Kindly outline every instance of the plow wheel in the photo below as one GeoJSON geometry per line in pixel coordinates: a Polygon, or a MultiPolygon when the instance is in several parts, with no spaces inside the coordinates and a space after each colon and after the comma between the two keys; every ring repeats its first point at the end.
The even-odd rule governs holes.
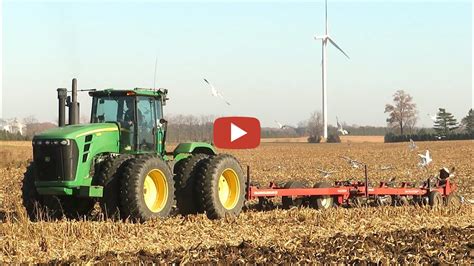
{"type": "Polygon", "coordinates": [[[457,195],[455,194],[451,194],[446,197],[444,202],[446,206],[450,207],[459,208],[462,204],[461,198],[457,195]]]}
{"type": "Polygon", "coordinates": [[[121,184],[120,193],[121,203],[120,210],[122,217],[128,217],[133,220],[144,221],[154,218],[161,218],[169,216],[174,203],[174,184],[171,172],[167,164],[161,159],[157,157],[144,157],[128,160],[124,166],[123,176],[120,178],[121,184]]]}
{"type": "Polygon", "coordinates": [[[378,195],[375,201],[376,206],[380,206],[378,207],[385,206],[389,206],[394,205],[394,198],[391,196],[384,195],[380,195],[379,197],[378,195]]]}
{"type": "Polygon", "coordinates": [[[210,219],[219,219],[228,216],[237,216],[242,210],[245,198],[246,190],[246,180],[242,169],[236,158],[227,154],[220,154],[203,160],[199,165],[197,171],[196,193],[198,197],[201,210],[205,212],[210,219]]]}
{"type": "Polygon", "coordinates": [[[443,204],[443,198],[441,194],[437,191],[430,191],[428,195],[428,199],[429,205],[433,208],[440,208],[443,204]]]}
{"type": "Polygon", "coordinates": [[[178,162],[175,166],[175,175],[174,177],[176,193],[176,202],[179,213],[183,215],[192,214],[198,213],[198,200],[197,196],[195,192],[196,181],[196,177],[198,166],[203,160],[209,157],[208,155],[204,154],[196,154],[188,157],[178,162]]]}
{"type": "MultiPolygon", "coordinates": [[[[310,206],[314,208],[321,209],[328,209],[334,206],[334,197],[328,196],[312,196],[310,200],[310,206]]],[[[317,188],[329,188],[332,186],[328,183],[324,182],[319,182],[321,183],[317,183],[312,187],[317,188]]]]}
{"type": "Polygon", "coordinates": [[[407,206],[411,203],[410,202],[407,196],[392,196],[392,204],[395,206],[407,206]]]}
{"type": "MultiPolygon", "coordinates": [[[[302,206],[304,202],[304,198],[303,197],[293,196],[283,196],[282,199],[282,208],[285,209],[289,209],[292,207],[300,207],[302,206]]],[[[287,182],[284,186],[284,188],[303,188],[307,187],[305,183],[301,181],[292,180],[292,181],[287,182]]]]}

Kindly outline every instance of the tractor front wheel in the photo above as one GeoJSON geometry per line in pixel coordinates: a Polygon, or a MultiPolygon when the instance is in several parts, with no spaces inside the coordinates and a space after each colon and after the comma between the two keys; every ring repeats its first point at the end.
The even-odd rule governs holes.
{"type": "Polygon", "coordinates": [[[106,219],[118,219],[120,213],[119,209],[120,201],[120,174],[121,166],[128,160],[132,157],[128,155],[120,155],[116,157],[111,157],[106,159],[100,164],[96,173],[94,177],[94,184],[99,185],[103,187],[103,197],[99,199],[99,203],[102,211],[106,219]]]}
{"type": "Polygon", "coordinates": [[[246,191],[246,183],[242,168],[236,158],[227,154],[221,154],[205,159],[198,167],[197,174],[196,195],[198,196],[200,208],[205,212],[210,219],[219,219],[228,216],[237,216],[241,211],[244,203],[246,191]]]}
{"type": "Polygon", "coordinates": [[[60,200],[53,196],[43,196],[38,193],[34,184],[36,175],[36,169],[33,161],[27,168],[23,178],[22,185],[22,202],[25,209],[28,217],[31,221],[48,220],[53,220],[60,219],[62,216],[61,205],[59,201],[60,200]]]}
{"type": "Polygon", "coordinates": [[[168,217],[174,204],[174,183],[171,172],[167,164],[160,158],[152,156],[131,159],[124,164],[123,171],[123,175],[120,179],[121,183],[120,194],[121,201],[120,212],[123,217],[142,222],[146,221],[153,218],[161,218],[168,217]]]}

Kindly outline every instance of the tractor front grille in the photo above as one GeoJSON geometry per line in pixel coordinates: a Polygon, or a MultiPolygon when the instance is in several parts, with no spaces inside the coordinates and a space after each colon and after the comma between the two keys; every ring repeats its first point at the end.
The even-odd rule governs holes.
{"type": "Polygon", "coordinates": [[[64,140],[33,140],[33,158],[35,163],[37,176],[36,177],[38,181],[73,181],[75,178],[79,153],[77,145],[74,140],[67,140],[65,143],[64,140]]]}

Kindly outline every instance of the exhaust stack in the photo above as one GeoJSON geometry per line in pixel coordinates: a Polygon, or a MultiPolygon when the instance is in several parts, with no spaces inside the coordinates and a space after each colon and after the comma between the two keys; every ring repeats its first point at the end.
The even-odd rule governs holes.
{"type": "Polygon", "coordinates": [[[66,109],[65,111],[66,105],[67,92],[66,88],[59,88],[57,89],[58,97],[58,107],[59,105],[58,114],[58,126],[60,127],[64,127],[65,125],[65,115],[66,109]]]}
{"type": "Polygon", "coordinates": [[[68,97],[69,117],[69,125],[79,124],[79,113],[80,115],[79,108],[79,103],[77,100],[77,80],[75,77],[72,81],[72,100],[68,97]]]}

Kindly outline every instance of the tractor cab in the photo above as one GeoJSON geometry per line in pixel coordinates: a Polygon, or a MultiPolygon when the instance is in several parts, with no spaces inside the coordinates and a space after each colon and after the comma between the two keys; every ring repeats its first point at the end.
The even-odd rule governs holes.
{"type": "Polygon", "coordinates": [[[91,123],[116,123],[120,130],[120,149],[121,153],[157,153],[162,154],[164,151],[164,141],[166,129],[166,122],[163,118],[163,111],[162,107],[166,99],[166,91],[159,90],[141,89],[137,88],[133,90],[114,90],[110,89],[101,91],[94,91],[89,93],[93,98],[92,102],[91,123]]]}

